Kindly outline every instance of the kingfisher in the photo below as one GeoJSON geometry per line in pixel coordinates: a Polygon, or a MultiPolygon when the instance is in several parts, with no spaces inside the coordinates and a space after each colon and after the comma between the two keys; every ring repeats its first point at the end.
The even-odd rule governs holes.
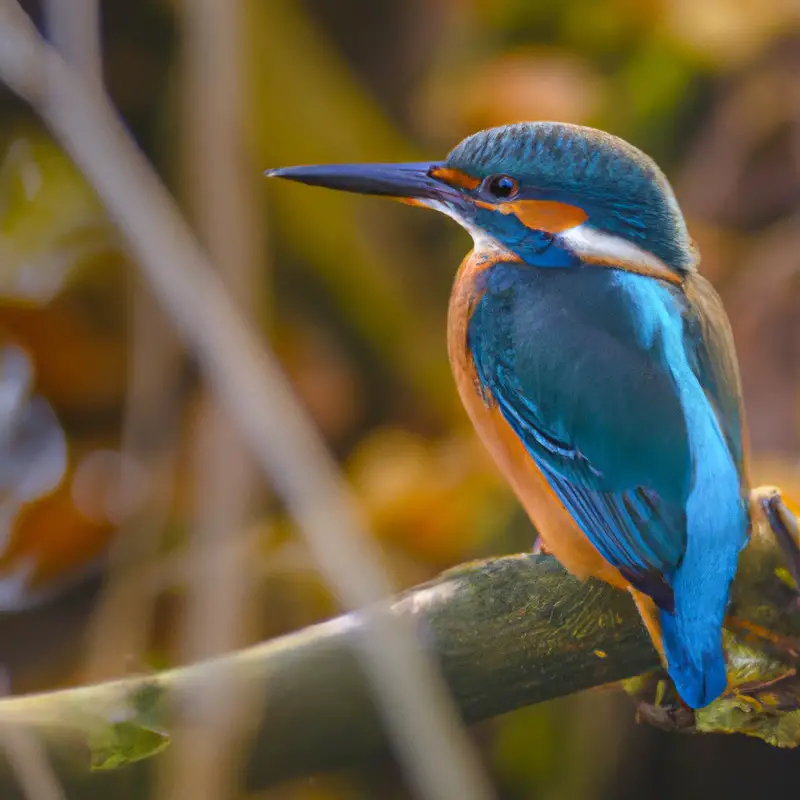
{"type": "Polygon", "coordinates": [[[537,529],[546,548],[569,571],[582,578],[593,576],[630,592],[681,699],[691,708],[703,708],[727,690],[722,628],[740,553],[749,537],[750,517],[743,407],[738,366],[731,329],[720,298],[698,271],[699,256],[669,182],[652,158],[622,139],[589,127],[541,121],[511,124],[478,132],[459,143],[443,162],[300,166],[271,170],[266,175],[339,190],[390,197],[445,213],[470,232],[475,244],[459,268],[448,307],[448,353],[459,394],[475,429],[537,529]]]}

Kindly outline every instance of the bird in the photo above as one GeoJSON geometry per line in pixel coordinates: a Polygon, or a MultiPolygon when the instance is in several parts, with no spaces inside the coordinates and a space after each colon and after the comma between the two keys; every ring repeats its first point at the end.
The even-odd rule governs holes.
{"type": "Polygon", "coordinates": [[[460,398],[476,431],[538,531],[546,549],[574,576],[598,578],[631,594],[681,700],[692,709],[704,708],[727,691],[727,675],[722,629],[740,553],[751,530],[746,433],[739,370],[731,327],[719,296],[699,271],[699,253],[667,177],[649,156],[625,140],[594,128],[558,122],[517,122],[477,132],[460,142],[443,161],[302,166],[268,170],[266,176],[356,193],[386,196],[449,215],[471,234],[475,244],[458,269],[449,303],[446,346],[460,398]]]}

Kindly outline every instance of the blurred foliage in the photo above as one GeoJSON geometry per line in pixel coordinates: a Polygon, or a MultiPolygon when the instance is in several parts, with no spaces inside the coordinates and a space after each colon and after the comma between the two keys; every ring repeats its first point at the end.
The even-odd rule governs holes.
{"type": "MultiPolygon", "coordinates": [[[[251,121],[245,158],[254,172],[282,164],[436,157],[477,128],[523,119],[558,119],[600,126],[634,142],[659,160],[669,173],[704,256],[704,270],[723,294],[737,335],[753,443],[755,481],[782,484],[790,497],[800,498],[800,301],[798,215],[800,198],[800,15],[793,4],[774,0],[444,0],[340,0],[247,0],[251,121]]],[[[421,581],[446,566],[481,554],[530,547],[534,534],[474,437],[456,399],[446,362],[444,325],[449,284],[469,239],[448,223],[396,205],[288,185],[265,185],[257,213],[269,236],[270,264],[264,264],[262,322],[302,399],[340,458],[386,551],[390,568],[401,582],[421,581]]],[[[129,391],[131,265],[95,197],[66,158],[24,109],[3,96],[4,126],[0,133],[0,485],[0,610],[31,606],[98,568],[116,528],[154,498],[144,487],[131,487],[130,476],[148,470],[122,452],[129,391]]],[[[625,746],[647,757],[626,726],[628,706],[579,699],[512,715],[480,732],[482,747],[506,798],[600,797],[625,759],[625,746]],[[590,719],[599,720],[590,739],[580,737],[590,719]]],[[[181,94],[175,2],[108,0],[104,5],[105,70],[108,86],[135,134],[181,198],[181,94]]],[[[330,614],[336,607],[279,508],[265,495],[253,525],[244,533],[264,567],[265,609],[254,636],[272,635],[330,614]]],[[[199,391],[190,361],[182,361],[176,386],[183,419],[177,437],[175,490],[156,574],[161,597],[152,638],[152,664],[168,662],[180,616],[183,533],[191,523],[191,461],[186,452],[199,391]]],[[[374,796],[339,780],[286,788],[285,798],[374,796]]],[[[34,658],[64,662],[58,681],[75,680],[76,657],[51,649],[34,658]]],[[[85,636],[77,622],[71,638],[85,636]]]]}
{"type": "Polygon", "coordinates": [[[4,265],[0,289],[0,297],[5,302],[42,306],[52,300],[77,279],[93,258],[106,255],[113,246],[113,237],[99,203],[71,163],[43,132],[28,125],[21,125],[15,129],[5,131],[2,140],[3,159],[0,168],[0,257],[4,265]]]}

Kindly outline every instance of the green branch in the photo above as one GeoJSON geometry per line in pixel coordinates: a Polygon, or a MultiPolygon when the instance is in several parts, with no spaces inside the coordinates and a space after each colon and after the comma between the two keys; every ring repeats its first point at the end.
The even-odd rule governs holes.
{"type": "MultiPolygon", "coordinates": [[[[247,787],[253,791],[287,778],[356,765],[385,752],[386,740],[353,644],[362,630],[357,616],[347,615],[213,662],[117,682],[0,701],[0,722],[29,725],[41,736],[71,799],[143,796],[154,777],[159,752],[169,745],[168,712],[192,701],[192,692],[205,691],[216,677],[234,674],[262,699],[247,772],[247,787]]],[[[628,596],[595,581],[581,583],[566,574],[550,557],[514,556],[465,565],[400,596],[388,613],[408,614],[417,621],[422,639],[439,659],[446,680],[466,721],[472,723],[523,706],[625,678],[658,666],[658,661],[628,596]]],[[[6,769],[0,775],[0,797],[15,798],[12,778],[6,769]]]]}
{"type": "MultiPolygon", "coordinates": [[[[518,708],[650,672],[655,678],[628,682],[643,715],[661,726],[702,731],[744,732],[787,747],[800,743],[800,689],[795,673],[800,627],[796,593],[784,570],[782,554],[770,532],[760,522],[742,559],[734,589],[726,638],[730,694],[693,715],[658,683],[658,659],[628,595],[596,581],[581,582],[565,573],[550,556],[512,556],[465,564],[399,596],[391,605],[368,614],[403,614],[412,618],[427,649],[438,661],[457,706],[468,724],[518,708]]],[[[46,694],[0,700],[0,724],[24,725],[40,736],[70,799],[145,797],[154,780],[160,755],[169,745],[169,721],[173,712],[193,708],[193,696],[214,690],[215,680],[237,678],[252,693],[254,729],[246,773],[247,788],[254,791],[287,779],[354,766],[384,754],[388,746],[368,682],[361,668],[356,644],[364,632],[363,615],[349,614],[218,660],[152,675],[46,694]]],[[[0,798],[21,796],[7,768],[0,770],[0,798]]]]}

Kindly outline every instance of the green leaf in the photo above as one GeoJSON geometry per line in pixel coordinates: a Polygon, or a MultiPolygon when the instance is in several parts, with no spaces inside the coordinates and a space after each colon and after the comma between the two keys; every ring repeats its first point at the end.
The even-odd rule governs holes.
{"type": "Polygon", "coordinates": [[[127,699],[127,703],[120,710],[112,710],[105,721],[89,726],[88,742],[91,753],[91,766],[93,770],[110,770],[152,757],[165,749],[170,744],[170,735],[157,723],[162,710],[163,687],[154,681],[149,681],[138,686],[127,699]]]}
{"type": "Polygon", "coordinates": [[[129,722],[115,723],[89,737],[92,770],[106,770],[115,769],[153,756],[164,750],[170,742],[170,736],[163,731],[129,722]]]}

